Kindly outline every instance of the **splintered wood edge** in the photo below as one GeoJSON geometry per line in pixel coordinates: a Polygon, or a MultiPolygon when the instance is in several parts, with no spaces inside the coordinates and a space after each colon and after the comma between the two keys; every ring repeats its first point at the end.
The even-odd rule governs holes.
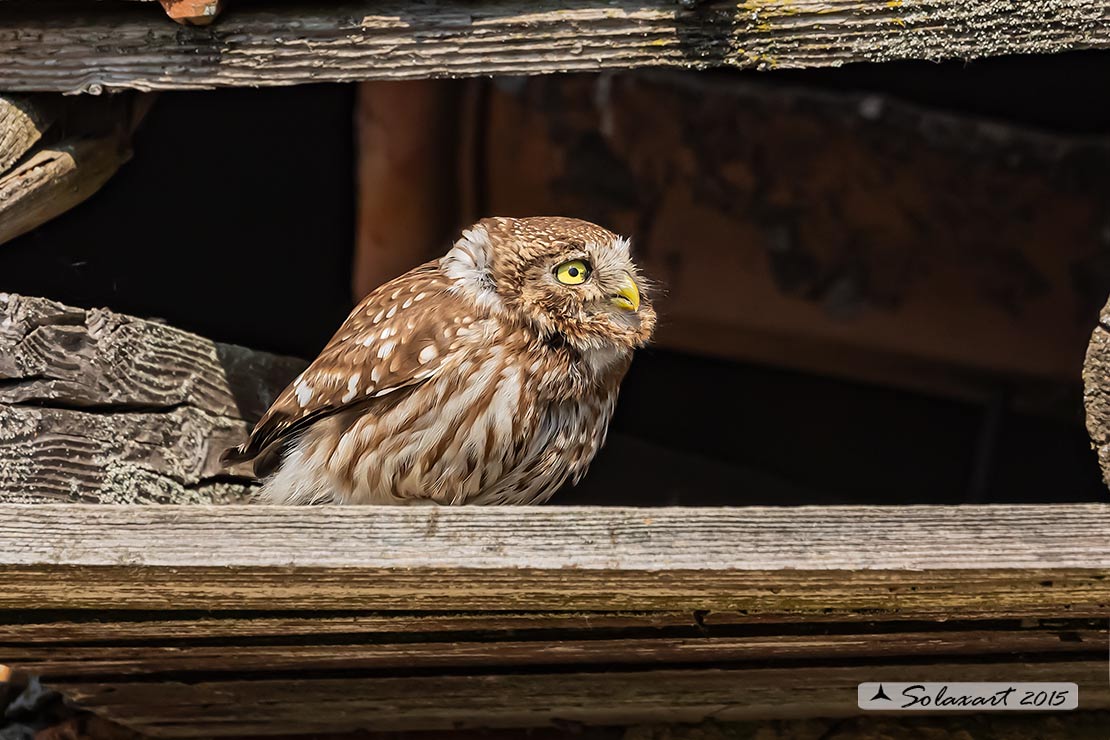
{"type": "Polygon", "coordinates": [[[728,609],[760,614],[911,618],[1089,617],[1110,611],[1110,505],[1089,504],[1068,506],[854,507],[655,509],[551,507],[523,508],[172,506],[0,506],[0,608],[184,608],[489,610],[728,609]]]}
{"type": "Polygon", "coordinates": [[[864,61],[969,59],[1001,54],[1046,53],[1110,46],[1106,23],[1108,0],[1059,0],[1048,7],[1038,0],[1018,0],[1008,3],[953,3],[946,1],[860,3],[855,0],[747,4],[704,2],[687,9],[675,0],[563,0],[405,3],[362,0],[331,7],[307,4],[242,7],[202,29],[175,26],[130,2],[104,9],[56,13],[0,8],[0,57],[15,60],[0,67],[0,89],[99,93],[111,89],[193,89],[369,80],[533,74],[665,66],[687,68],[723,66],[766,69],[833,66],[864,61]]]}

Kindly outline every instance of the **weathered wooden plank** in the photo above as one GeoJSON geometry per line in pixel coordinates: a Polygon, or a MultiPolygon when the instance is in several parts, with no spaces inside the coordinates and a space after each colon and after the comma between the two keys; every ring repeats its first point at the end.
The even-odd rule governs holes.
{"type": "Polygon", "coordinates": [[[1084,397],[1086,413],[1086,425],[1092,441],[1092,446],[1096,449],[1104,481],[1110,487],[1110,302],[1100,312],[1098,324],[1092,333],[1083,365],[1084,397]]]}
{"type": "Polygon", "coordinates": [[[23,96],[12,96],[0,95],[0,174],[4,173],[36,143],[52,122],[54,115],[53,107],[43,99],[36,100],[23,96]]]}
{"type": "Polygon", "coordinates": [[[300,361],[213,342],[172,327],[107,311],[72,308],[43,299],[0,293],[0,471],[0,502],[150,502],[205,503],[242,500],[250,489],[247,479],[228,478],[217,459],[222,448],[240,441],[249,423],[262,414],[270,400],[304,364],[300,361]]]}
{"type": "Polygon", "coordinates": [[[1061,616],[1100,617],[1110,604],[1110,544],[1104,535],[1110,521],[1110,505],[873,508],[683,509],[500,508],[491,510],[369,507],[85,507],[9,505],[0,508],[0,607],[21,608],[30,597],[42,608],[338,608],[432,610],[542,610],[737,609],[751,613],[836,618],[964,618],[1061,616]]]}
{"type": "Polygon", "coordinates": [[[1079,654],[1082,659],[1102,652],[1108,638],[1107,629],[1089,628],[1065,631],[991,630],[804,635],[776,635],[717,637],[594,639],[474,640],[361,644],[352,642],[337,644],[217,645],[168,644],[27,647],[16,644],[2,647],[5,661],[19,671],[49,679],[112,675],[150,677],[158,674],[300,672],[364,670],[395,671],[471,669],[482,670],[567,665],[637,666],[676,663],[694,665],[792,660],[829,660],[922,657],[994,656],[999,659],[1018,654],[1035,654],[1062,659],[1065,654],[1079,654]]]}
{"type": "Polygon", "coordinates": [[[92,139],[73,139],[36,152],[25,162],[0,178],[0,243],[8,241],[59,215],[85,200],[102,186],[130,156],[130,151],[117,135],[92,139]]]}
{"type": "Polygon", "coordinates": [[[80,706],[154,736],[227,736],[282,732],[349,731],[365,727],[381,730],[543,726],[558,721],[597,725],[700,721],[710,716],[721,721],[762,718],[837,717],[856,715],[856,685],[862,681],[942,680],[1071,681],[1080,684],[1080,707],[1089,710],[1110,707],[1110,690],[1105,683],[1105,660],[1085,661],[1013,663],[945,662],[927,665],[895,664],[826,667],[713,669],[393,677],[149,683],[76,683],[56,685],[80,706]]]}
{"type": "MultiPolygon", "coordinates": [[[[1052,715],[1035,715],[1007,713],[960,714],[941,716],[868,716],[846,719],[815,719],[768,721],[753,723],[720,723],[712,721],[695,725],[655,725],[630,728],[627,733],[606,740],[694,740],[736,740],[741,737],[756,740],[893,740],[902,738],[916,740],[939,740],[979,738],[1001,740],[1045,740],[1049,738],[1067,738],[1071,740],[1105,740],[1106,727],[1110,725],[1110,711],[1056,713],[1052,715]]],[[[483,736],[483,740],[500,740],[500,738],[483,736]]],[[[596,740],[588,735],[581,740],[596,740]]],[[[371,734],[364,740],[376,740],[371,734]]],[[[389,740],[407,740],[392,736],[389,740]]]]}
{"type": "Polygon", "coordinates": [[[998,54],[1041,53],[1110,46],[1107,24],[1110,3],[1105,0],[1018,0],[1008,3],[954,3],[943,0],[862,4],[854,0],[801,0],[783,3],[702,1],[690,7],[672,0],[586,0],[530,2],[491,0],[465,4],[443,0],[419,3],[358,1],[336,4],[290,3],[236,8],[204,29],[174,27],[137,4],[126,3],[104,9],[68,8],[63,12],[45,12],[38,6],[0,4],[0,89],[99,92],[123,87],[143,90],[506,74],[516,75],[650,66],[791,68],[898,59],[968,59],[998,54]]]}
{"type": "MultiPolygon", "coordinates": [[[[154,616],[147,612],[118,612],[82,621],[72,612],[54,616],[19,611],[0,613],[0,644],[43,645],[102,644],[160,639],[211,641],[259,640],[295,638],[306,646],[321,640],[335,640],[339,636],[355,639],[370,638],[387,641],[391,635],[423,635],[427,640],[438,639],[445,633],[494,635],[507,640],[511,635],[546,634],[556,630],[564,634],[587,630],[593,633],[635,630],[703,630],[693,612],[544,612],[498,613],[495,619],[483,612],[444,614],[433,613],[391,612],[345,614],[313,613],[311,617],[286,614],[246,615],[235,613],[214,616],[206,611],[191,618],[179,611],[154,616]]],[[[740,616],[722,613],[719,624],[733,624],[740,616]]]]}

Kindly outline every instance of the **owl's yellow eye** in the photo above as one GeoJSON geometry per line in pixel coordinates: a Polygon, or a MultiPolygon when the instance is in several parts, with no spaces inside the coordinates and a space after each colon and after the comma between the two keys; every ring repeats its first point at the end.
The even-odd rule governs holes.
{"type": "Polygon", "coordinates": [[[575,259],[563,263],[557,266],[555,270],[555,276],[558,281],[565,285],[579,285],[586,281],[590,274],[591,270],[589,265],[586,261],[579,259],[575,259]]]}

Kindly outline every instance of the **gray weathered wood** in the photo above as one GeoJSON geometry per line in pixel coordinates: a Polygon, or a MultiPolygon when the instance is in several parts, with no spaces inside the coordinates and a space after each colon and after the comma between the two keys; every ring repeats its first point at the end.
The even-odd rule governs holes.
{"type": "Polygon", "coordinates": [[[92,139],[74,139],[35,152],[24,162],[0,178],[0,243],[16,238],[84,201],[104,184],[131,155],[125,143],[117,135],[92,139]]]}
{"type": "Polygon", "coordinates": [[[229,478],[217,461],[222,448],[241,441],[249,422],[258,418],[272,398],[304,364],[299,361],[212,342],[175,328],[98,309],[77,309],[39,298],[0,294],[0,463],[0,502],[150,502],[205,503],[240,500],[250,491],[248,480],[229,478]]]}
{"type": "Polygon", "coordinates": [[[1086,423],[1088,431],[1097,454],[1105,483],[1110,487],[1110,302],[1101,311],[1098,323],[1092,334],[1083,366],[1084,396],[1086,412],[1086,423]]]}
{"type": "Polygon", "coordinates": [[[44,608],[173,608],[501,610],[725,609],[755,614],[822,619],[915,618],[1094,617],[1110,609],[1110,505],[871,508],[723,509],[434,508],[322,507],[86,507],[9,505],[0,508],[0,607],[19,608],[32,599],[44,608]]]}
{"type": "Polygon", "coordinates": [[[674,0],[586,0],[529,2],[492,0],[470,3],[436,0],[421,3],[361,1],[335,4],[301,3],[237,8],[206,29],[175,27],[140,4],[43,11],[36,4],[0,7],[0,89],[98,92],[122,88],[146,90],[294,84],[311,82],[542,73],[651,66],[791,68],[901,59],[964,59],[1003,54],[1054,52],[1110,46],[1108,0],[1017,0],[1009,3],[936,0],[860,3],[853,0],[801,0],[779,3],[698,2],[691,9],[674,0]]]}
{"type": "MultiPolygon", "coordinates": [[[[1103,650],[1108,636],[1105,626],[1063,630],[1057,628],[1017,630],[986,629],[839,634],[790,634],[715,636],[597,638],[586,632],[543,639],[515,639],[507,634],[499,640],[449,637],[427,642],[382,642],[369,633],[370,645],[352,641],[314,645],[310,629],[292,644],[239,644],[230,649],[228,645],[189,644],[167,634],[160,645],[149,632],[159,626],[149,624],[143,645],[116,644],[103,638],[94,646],[64,644],[44,646],[15,645],[4,648],[4,661],[18,669],[48,679],[112,675],[139,676],[154,674],[353,670],[438,670],[593,664],[640,666],[667,663],[714,665],[744,661],[803,660],[899,659],[908,656],[993,656],[998,660],[1022,653],[1066,659],[1069,653],[1084,659],[1103,650]]],[[[8,642],[7,630],[0,627],[0,638],[8,642]]],[[[497,623],[487,617],[487,630],[497,623]]]]}
{"type": "Polygon", "coordinates": [[[78,98],[61,101],[59,96],[43,95],[32,99],[0,98],[0,244],[15,238],[81,203],[98,190],[130,158],[130,135],[149,107],[152,96],[121,95],[111,99],[78,98]],[[61,121],[57,128],[65,138],[39,142],[42,133],[55,117],[61,121]]]}
{"type": "Polygon", "coordinates": [[[0,174],[4,173],[32,147],[41,137],[52,121],[54,112],[51,105],[42,99],[36,100],[23,96],[0,95],[0,174]]]}

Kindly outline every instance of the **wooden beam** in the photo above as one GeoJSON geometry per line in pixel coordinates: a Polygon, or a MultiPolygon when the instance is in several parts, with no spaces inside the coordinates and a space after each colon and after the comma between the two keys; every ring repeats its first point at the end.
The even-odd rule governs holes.
{"type": "Polygon", "coordinates": [[[53,105],[44,98],[33,99],[25,96],[14,96],[0,95],[0,176],[4,173],[29,150],[41,137],[52,122],[56,112],[53,105]]]}
{"type": "Polygon", "coordinates": [[[0,179],[0,244],[11,240],[81,203],[98,190],[131,155],[125,143],[114,136],[93,139],[73,139],[39,151],[22,164],[0,179]]]}
{"type": "Polygon", "coordinates": [[[258,418],[278,391],[304,366],[300,361],[213,342],[172,327],[103,310],[77,309],[39,298],[0,293],[0,483],[0,502],[150,502],[205,503],[240,500],[252,490],[247,478],[228,477],[216,459],[223,447],[240,442],[250,422],[258,418]]]}
{"type": "Polygon", "coordinates": [[[171,27],[135,2],[100,8],[46,12],[36,6],[0,4],[0,81],[0,90],[21,91],[99,92],[125,88],[144,90],[297,84],[314,82],[533,74],[656,66],[695,68],[726,66],[762,69],[831,66],[863,61],[967,59],[1001,54],[1042,53],[1110,46],[1109,0],[1060,0],[1047,6],[1037,0],[1019,0],[1005,4],[922,0],[918,2],[860,3],[853,0],[803,0],[787,3],[701,1],[690,7],[672,0],[588,0],[528,2],[489,0],[466,4],[444,0],[422,3],[362,1],[335,4],[289,3],[238,8],[204,29],[171,27]]]}
{"type": "Polygon", "coordinates": [[[1110,301],[1100,313],[1098,324],[1092,333],[1083,366],[1084,396],[1087,429],[1092,441],[1092,447],[1096,450],[1105,483],[1110,487],[1110,301]]]}
{"type": "Polygon", "coordinates": [[[359,85],[356,121],[358,149],[357,236],[354,259],[353,292],[356,300],[406,271],[445,252],[463,225],[458,222],[459,200],[459,139],[463,116],[460,107],[462,89],[457,82],[438,80],[367,82],[359,85]]]}
{"type": "Polygon", "coordinates": [[[130,157],[130,136],[150,106],[152,96],[127,96],[106,100],[87,99],[63,101],[43,95],[33,100],[0,99],[0,244],[15,238],[81,203],[98,190],[130,157]],[[44,130],[56,118],[66,138],[45,142],[38,141],[44,130]]]}
{"type": "Polygon", "coordinates": [[[1006,663],[945,661],[926,665],[882,663],[877,665],[788,668],[722,668],[510,674],[309,678],[287,677],[270,680],[57,683],[56,687],[80,707],[155,737],[205,737],[352,731],[370,726],[376,730],[446,730],[468,728],[549,726],[553,724],[622,725],[651,722],[697,722],[711,717],[718,721],[772,718],[857,716],[856,686],[863,681],[953,681],[1062,681],[1080,684],[1080,707],[1088,711],[1110,707],[1103,654],[1101,661],[1006,663]]]}
{"type": "Polygon", "coordinates": [[[740,610],[753,615],[821,619],[1000,618],[1105,615],[1110,604],[1110,544],[1103,534],[1110,526],[1110,505],[870,508],[718,509],[461,508],[293,507],[93,507],[8,505],[0,507],[0,608],[52,608],[203,609],[608,610],[740,610]]]}

